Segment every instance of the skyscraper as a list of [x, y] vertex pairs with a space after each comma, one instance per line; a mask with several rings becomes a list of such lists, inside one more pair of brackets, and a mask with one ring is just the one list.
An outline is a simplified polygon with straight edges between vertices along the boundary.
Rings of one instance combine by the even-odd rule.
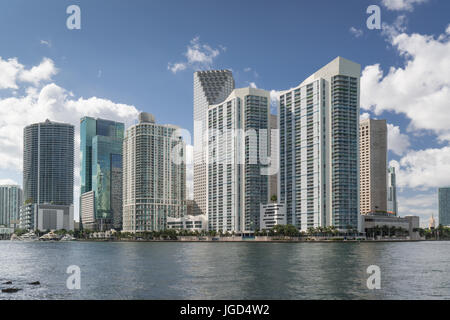
[[268, 179], [267, 168], [269, 164], [268, 151], [270, 144], [270, 126], [269, 122], [270, 108], [270, 93], [264, 90], [248, 88], [234, 90], [222, 103], [209, 106], [208, 113], [208, 199], [207, 206], [209, 230], [228, 232], [244, 232], [259, 229], [260, 219], [260, 205], [268, 202]]
[[[158, 231], [166, 229], [167, 217], [179, 218], [186, 214], [186, 186], [185, 143], [177, 131], [178, 127], [170, 125], [162, 125], [156, 124], [153, 115], [142, 112], [139, 116], [139, 123], [127, 129], [123, 144], [123, 231], [130, 232]], [[180, 155], [178, 159], [174, 155]]]
[[334, 226], [342, 230], [359, 227], [359, 148], [358, 143], [359, 117], [360, 65], [340, 57], [338, 57], [294, 88], [280, 93], [279, 112], [280, 146], [280, 169], [279, 202], [286, 204], [287, 222], [304, 231], [311, 227]]
[[397, 216], [398, 214], [397, 194], [396, 183], [396, 176], [395, 169], [394, 167], [390, 167], [388, 173], [388, 185], [387, 206], [387, 212]]
[[46, 122], [33, 124], [24, 128], [23, 178], [24, 197], [24, 201], [38, 204], [73, 205], [74, 187], [74, 126], [69, 124], [53, 122], [49, 120], [44, 121]]
[[387, 211], [387, 183], [386, 179], [387, 165], [387, 127], [386, 120], [379, 120], [367, 119], [360, 122], [360, 202], [360, 213], [364, 214]]
[[448, 188], [439, 188], [439, 224], [445, 226], [450, 226], [450, 187], [446, 187]]
[[207, 192], [207, 177], [206, 154], [206, 147], [207, 141], [205, 138], [205, 133], [207, 129], [207, 114], [208, 106], [218, 104], [224, 101], [229, 95], [235, 87], [235, 83], [231, 71], [227, 70], [210, 70], [208, 71], [199, 71], [194, 73], [193, 85], [194, 89], [194, 152], [193, 156], [194, 164], [194, 214], [206, 214]]
[[122, 203], [122, 151], [124, 132], [124, 124], [113, 121], [88, 117], [81, 118], [80, 128], [81, 170], [81, 201], [87, 201], [87, 197], [82, 195], [93, 190], [89, 195], [93, 198], [93, 218], [91, 212], [83, 211], [86, 207], [81, 203], [80, 208], [83, 227], [92, 230], [105, 230], [113, 228], [121, 229]]
[[278, 132], [278, 116], [276, 115], [270, 114], [270, 126], [271, 132], [270, 139], [271, 143], [270, 147], [271, 161], [272, 166], [275, 168], [277, 172], [269, 176], [269, 203], [271, 200], [272, 196], [278, 196], [278, 179], [279, 157], [279, 151], [278, 147], [279, 143], [279, 135], [275, 133]]
[[0, 225], [8, 227], [12, 225], [16, 226], [20, 223], [18, 221], [19, 219], [20, 207], [23, 203], [23, 194], [22, 190], [19, 186], [15, 185], [0, 185]]

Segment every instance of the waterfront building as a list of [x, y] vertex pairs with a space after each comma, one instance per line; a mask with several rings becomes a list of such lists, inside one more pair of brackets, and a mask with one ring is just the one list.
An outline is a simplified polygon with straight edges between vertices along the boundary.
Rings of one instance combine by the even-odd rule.
[[[362, 220], [362, 229], [366, 234], [367, 237], [371, 236], [374, 228], [383, 228], [383, 227], [392, 229], [392, 227], [399, 229], [407, 230], [409, 236], [411, 240], [419, 240], [420, 236], [418, 230], [420, 226], [420, 217], [416, 216], [412, 216], [398, 217], [392, 215], [386, 212], [372, 212], [361, 216]], [[394, 236], [388, 229], [386, 236]]]
[[[140, 113], [139, 118], [139, 123], [129, 128], [126, 132], [123, 144], [123, 231], [128, 232], [161, 231], [166, 228], [167, 217], [179, 218], [186, 214], [186, 165], [185, 144], [179, 133], [178, 127], [171, 125], [161, 125], [156, 123], [154, 117], [147, 113]], [[181, 152], [173, 152], [177, 149]]]
[[360, 122], [359, 138], [360, 162], [360, 214], [367, 214], [373, 212], [387, 212], [387, 132], [387, 125], [386, 120], [381, 120], [365, 119]]
[[23, 194], [22, 190], [19, 186], [15, 185], [0, 185], [0, 226], [10, 227], [14, 228], [18, 226], [19, 222], [20, 212], [20, 208], [23, 203]]
[[387, 207], [387, 211], [395, 216], [398, 215], [397, 191], [396, 184], [396, 176], [395, 169], [394, 167], [390, 167], [388, 171], [388, 184]]
[[279, 109], [280, 149], [280, 173], [278, 202], [286, 205], [287, 222], [304, 231], [315, 227], [334, 226], [340, 230], [355, 229], [359, 224], [359, 148], [358, 141], [360, 101], [360, 65], [340, 57], [338, 57], [294, 88], [280, 93]]
[[206, 71], [199, 71], [194, 73], [193, 86], [193, 94], [194, 100], [193, 104], [194, 114], [194, 151], [193, 155], [194, 165], [194, 183], [193, 187], [194, 197], [194, 215], [207, 214], [206, 206], [207, 204], [207, 176], [206, 153], [206, 147], [207, 141], [206, 137], [207, 123], [207, 116], [208, 106], [222, 103], [228, 97], [235, 87], [235, 83], [231, 71], [227, 70], [210, 70]]
[[[95, 195], [94, 191], [89, 191], [82, 194], [80, 198], [80, 208], [82, 225], [83, 229], [95, 231], [96, 230], [103, 230], [102, 226], [99, 226], [95, 217]], [[104, 220], [99, 220], [100, 224]]]
[[[96, 119], [89, 117], [85, 117], [81, 119], [80, 127], [81, 181], [81, 201], [82, 203], [84, 194], [93, 191], [93, 194], [90, 194], [83, 199], [88, 202], [93, 195], [94, 201], [94, 215], [93, 220], [89, 217], [91, 213], [91, 205], [84, 206], [81, 202], [80, 209], [81, 221], [84, 227], [91, 230], [108, 230], [112, 228], [120, 229], [122, 222], [122, 152], [124, 132], [124, 123], [101, 119]], [[88, 212], [83, 212], [83, 208], [87, 208]], [[89, 222], [84, 220], [89, 218]]]
[[208, 229], [219, 232], [249, 232], [259, 229], [260, 217], [260, 204], [268, 202], [268, 152], [270, 144], [269, 132], [270, 96], [269, 91], [251, 88], [234, 89], [223, 103], [209, 106], [208, 113], [208, 144], [207, 148], [208, 160], [208, 191], [207, 195]]
[[198, 215], [194, 216], [186, 215], [188, 216], [178, 217], [179, 218], [171, 217], [167, 217], [167, 229], [187, 230], [193, 232], [198, 231], [198, 232], [207, 230], [207, 219], [206, 215]]
[[445, 226], [450, 226], [450, 187], [446, 187], [448, 188], [439, 188], [439, 224]]
[[[35, 229], [47, 227], [63, 228], [67, 230], [73, 230], [73, 204], [74, 182], [74, 125], [46, 120], [45, 122], [33, 124], [24, 128], [23, 176], [23, 199], [25, 204], [20, 211], [20, 227], [27, 229]], [[66, 223], [67, 216], [72, 211], [72, 223]], [[64, 223], [59, 222], [62, 216]], [[43, 220], [39, 225], [41, 216]]]
[[24, 201], [40, 204], [50, 203], [69, 206], [73, 204], [74, 178], [74, 126], [69, 124], [53, 122], [47, 119], [45, 122], [33, 124], [24, 128], [23, 174]]
[[284, 204], [274, 203], [270, 203], [268, 204], [261, 204], [260, 228], [260, 230], [267, 230], [271, 229], [277, 225], [287, 225], [287, 220], [285, 208]]

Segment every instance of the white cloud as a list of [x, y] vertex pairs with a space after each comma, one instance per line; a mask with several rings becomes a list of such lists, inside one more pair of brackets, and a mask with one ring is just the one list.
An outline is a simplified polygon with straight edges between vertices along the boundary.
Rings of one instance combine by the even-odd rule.
[[219, 55], [221, 49], [224, 53], [226, 51], [226, 47], [219, 45], [219, 49], [213, 49], [210, 45], [206, 44], [202, 44], [198, 36], [191, 40], [184, 55], [188, 59], [184, 62], [168, 63], [168, 68], [173, 74], [186, 69], [189, 67], [196, 69], [210, 69], [212, 66], [214, 61]]
[[56, 75], [58, 71], [54, 64], [52, 60], [48, 58], [44, 58], [41, 63], [37, 66], [33, 66], [32, 68], [27, 70], [24, 65], [20, 64], [16, 58], [11, 58], [7, 60], [3, 60], [0, 56], [0, 89], [19, 89], [17, 82], [25, 82], [30, 83], [37, 85], [41, 82], [51, 80], [52, 76]]
[[437, 218], [438, 206], [438, 197], [437, 192], [434, 191], [430, 193], [425, 193], [409, 195], [403, 195], [398, 197], [398, 209], [400, 216], [411, 215], [419, 216], [420, 218], [421, 227], [427, 227], [430, 218], [432, 214]]
[[280, 94], [280, 91], [275, 90], [271, 90], [270, 93], [271, 103], [272, 107], [278, 107], [279, 98]]
[[450, 146], [447, 146], [440, 149], [436, 148], [414, 151], [409, 151], [403, 156], [399, 162], [395, 161], [390, 161], [390, 166], [396, 167], [397, 173], [397, 183], [399, 187], [416, 188], [424, 190], [441, 187], [450, 186]]
[[249, 67], [248, 67], [244, 69], [244, 72], [250, 72], [252, 69]]
[[367, 66], [362, 73], [361, 86], [361, 107], [366, 110], [370, 110], [377, 115], [387, 111], [403, 114], [411, 120], [408, 131], [428, 130], [438, 135], [441, 140], [450, 140], [450, 115], [448, 109], [450, 98], [450, 73], [444, 70], [450, 70], [450, 39], [449, 35], [441, 36], [437, 39], [432, 36], [416, 34], [409, 35], [401, 32], [390, 39], [391, 43], [397, 50], [399, 54], [405, 61], [404, 67], [391, 67], [385, 76], [379, 64]]
[[11, 179], [0, 179], [0, 185], [20, 185], [17, 182]]
[[371, 118], [370, 114], [366, 112], [367, 113], [362, 113], [360, 116], [360, 121], [362, 120], [366, 120]]
[[[22, 171], [23, 133], [23, 128], [31, 123], [42, 122], [46, 119], [73, 124], [76, 129], [75, 138], [76, 142], [75, 149], [75, 200], [77, 203], [80, 188], [79, 169], [80, 165], [79, 160], [79, 126], [80, 118], [84, 116], [98, 117], [123, 122], [127, 125], [133, 124], [138, 115], [138, 110], [133, 106], [114, 102], [110, 100], [96, 97], [84, 98], [75, 98], [73, 93], [53, 83], [25, 88], [23, 96], [13, 96], [0, 99], [0, 169]], [[31, 83], [39, 85], [41, 81], [45, 82], [53, 72], [50, 70], [55, 70], [53, 64], [44, 59], [43, 63], [30, 69], [30, 73], [25, 76]], [[17, 59], [10, 59], [14, 64], [18, 64]]]
[[382, 0], [382, 4], [388, 9], [390, 10], [401, 11], [403, 10], [407, 11], [411, 11], [414, 9], [414, 5], [428, 2], [428, 0]]
[[410, 146], [410, 144], [409, 137], [406, 135], [401, 133], [400, 128], [399, 126], [396, 126], [392, 124], [387, 124], [388, 134], [388, 149], [398, 155], [402, 155], [407, 151]]
[[250, 88], [258, 88], [255, 82], [250, 82], [249, 84]]
[[352, 26], [349, 30], [349, 31], [353, 36], [357, 38], [361, 37], [364, 33], [362, 29], [358, 29]]

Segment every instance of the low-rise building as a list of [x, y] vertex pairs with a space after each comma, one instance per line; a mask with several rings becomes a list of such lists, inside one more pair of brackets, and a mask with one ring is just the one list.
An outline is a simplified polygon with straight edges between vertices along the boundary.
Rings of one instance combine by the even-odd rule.
[[168, 217], [167, 220], [167, 229], [172, 229], [193, 231], [202, 231], [207, 229], [207, 219], [206, 215], [198, 215], [194, 216], [188, 216], [177, 218]]
[[267, 230], [272, 228], [277, 225], [287, 225], [287, 219], [285, 206], [283, 204], [275, 203], [271, 203], [269, 204], [261, 204], [260, 217], [260, 226], [261, 230]]
[[73, 205], [68, 206], [64, 205], [42, 204], [38, 205], [34, 204], [27, 204], [22, 206], [20, 212], [20, 228], [30, 230], [61, 230], [74, 231], [74, 218]]
[[386, 213], [371, 213], [367, 215], [362, 215], [362, 229], [369, 237], [372, 230], [377, 227], [381, 228], [386, 227], [390, 228], [394, 227], [399, 229], [408, 230], [408, 235], [411, 240], [419, 240], [420, 236], [418, 230], [420, 226], [420, 218], [417, 216], [412, 216], [398, 217], [392, 214]]

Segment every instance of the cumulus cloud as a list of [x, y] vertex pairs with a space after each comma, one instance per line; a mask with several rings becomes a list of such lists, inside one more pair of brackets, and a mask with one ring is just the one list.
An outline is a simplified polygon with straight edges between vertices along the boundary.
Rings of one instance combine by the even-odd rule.
[[428, 0], [382, 0], [382, 3], [387, 9], [397, 11], [413, 11], [414, 7], [414, 5], [428, 2]]
[[207, 44], [202, 44], [198, 36], [192, 39], [187, 47], [187, 50], [184, 54], [186, 61], [179, 62], [173, 63], [168, 63], [168, 68], [172, 73], [176, 73], [180, 71], [184, 70], [190, 67], [194, 69], [210, 69], [212, 66], [214, 61], [219, 55], [221, 51], [226, 51], [226, 47], [220, 45], [219, 48], [220, 49], [214, 48]]
[[360, 121], [362, 120], [366, 120], [371, 118], [370, 114], [366, 112], [364, 114], [363, 112], [360, 116]]
[[249, 84], [250, 88], [258, 88], [255, 82], [250, 82]]
[[364, 33], [362, 29], [358, 29], [352, 26], [349, 30], [349, 31], [353, 36], [357, 38], [361, 37]]
[[388, 149], [398, 155], [402, 155], [407, 151], [410, 146], [410, 144], [409, 137], [405, 134], [401, 133], [400, 128], [399, 126], [396, 126], [392, 124], [387, 124], [388, 134]]
[[397, 49], [400, 56], [404, 58], [405, 62], [403, 67], [391, 67], [385, 75], [379, 64], [367, 66], [362, 73], [361, 86], [361, 107], [378, 115], [386, 111], [402, 114], [411, 120], [408, 130], [428, 130], [438, 135], [441, 140], [450, 140], [450, 114], [448, 110], [448, 103], [450, 99], [450, 73], [443, 70], [450, 70], [450, 36], [446, 34], [441, 35], [437, 38], [426, 35], [400, 33], [390, 39], [392, 45]]
[[30, 83], [36, 86], [37, 85], [42, 82], [49, 81], [58, 71], [52, 60], [48, 58], [44, 58], [40, 64], [29, 69], [26, 69], [24, 65], [18, 62], [17, 58], [12, 58], [5, 60], [0, 57], [0, 89], [18, 89], [19, 87], [17, 83], [20, 82]]
[[17, 182], [11, 179], [0, 179], [0, 185], [20, 185]]
[[438, 206], [438, 198], [436, 192], [429, 193], [414, 194], [406, 196], [404, 195], [398, 197], [398, 211], [401, 216], [412, 215], [419, 216], [420, 218], [421, 227], [427, 227], [430, 218], [433, 213], [435, 218], [437, 218]]
[[[86, 116], [99, 117], [123, 122], [127, 125], [132, 125], [137, 118], [138, 111], [134, 106], [118, 103], [103, 98], [93, 97], [85, 98], [81, 97], [77, 98], [73, 93], [53, 83], [40, 84], [49, 80], [56, 69], [50, 59], [44, 59], [40, 65], [31, 68], [24, 74], [15, 77], [14, 81], [18, 79], [32, 84], [32, 86], [21, 88], [25, 94], [6, 97], [0, 100], [0, 169], [22, 171], [23, 133], [23, 128], [32, 123], [42, 122], [48, 119], [55, 121], [75, 124], [76, 131], [75, 136], [76, 140], [75, 151], [75, 200], [79, 197], [80, 184], [79, 177], [79, 145], [80, 141], [79, 134], [80, 117]], [[20, 65], [16, 58], [7, 60], [12, 65]], [[6, 60], [0, 60], [0, 64]]]
[[409, 151], [398, 161], [394, 160], [390, 162], [390, 166], [395, 167], [398, 172], [397, 177], [398, 187], [416, 188], [424, 190], [441, 187], [450, 186], [450, 145], [442, 148], [433, 148], [421, 150], [415, 150]]
[[50, 41], [48, 40], [40, 40], [40, 44], [43, 45], [50, 47], [52, 46]]

